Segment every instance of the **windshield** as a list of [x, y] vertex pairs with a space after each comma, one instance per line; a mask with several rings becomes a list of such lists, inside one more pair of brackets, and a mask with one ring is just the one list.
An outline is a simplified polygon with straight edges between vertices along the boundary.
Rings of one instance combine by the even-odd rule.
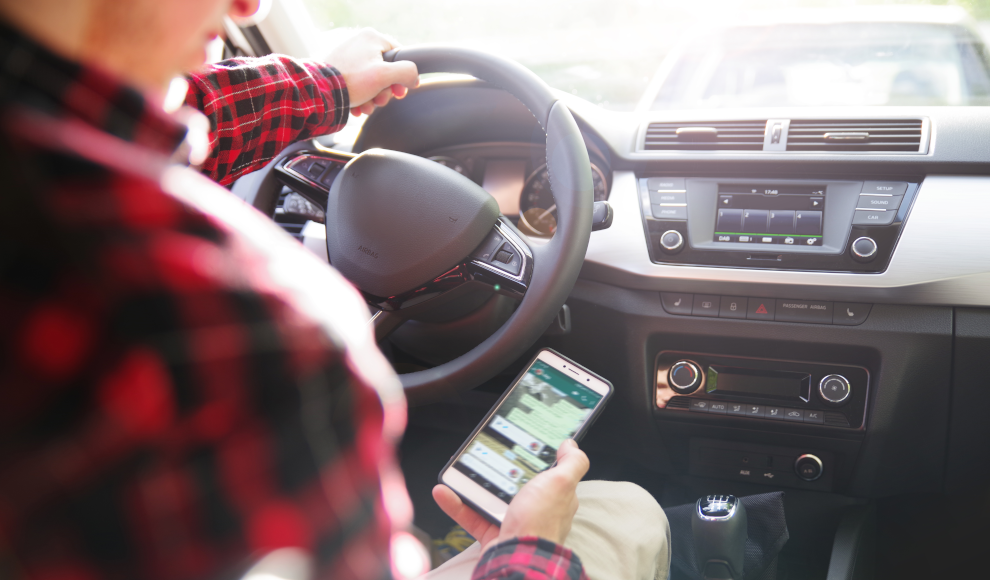
[[865, 23], [795, 24], [725, 29], [686, 46], [660, 87], [652, 109], [777, 106], [990, 105], [990, 69], [985, 46], [964, 27], [934, 24], [869, 22]]
[[[980, 29], [990, 30], [990, 2], [981, 0], [690, 0], [393, 0], [302, 0], [315, 26], [330, 35], [342, 29], [371, 26], [405, 44], [444, 43], [491, 51], [516, 60], [534, 71], [551, 86], [610, 110], [630, 111], [639, 106], [667, 109], [700, 107], [806, 105], [988, 104], [988, 60], [980, 38], [962, 26], [947, 24], [860, 22], [855, 25], [725, 27], [725, 23], [747, 22], [778, 9], [813, 7], [840, 10], [875, 10], [880, 17], [904, 10], [941, 10], [975, 18]], [[895, 6], [891, 4], [948, 4], [956, 7]], [[672, 67], [665, 59], [674, 53], [685, 57]], [[934, 20], [943, 21], [945, 14], [933, 12]]]

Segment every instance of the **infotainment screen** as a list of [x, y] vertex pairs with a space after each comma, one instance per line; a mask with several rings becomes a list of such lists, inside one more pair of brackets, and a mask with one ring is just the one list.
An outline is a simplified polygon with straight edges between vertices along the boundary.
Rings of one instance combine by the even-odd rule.
[[713, 238], [715, 242], [731, 242], [764, 245], [780, 244], [794, 246], [818, 246], [822, 245], [823, 222], [825, 199], [825, 186], [805, 185], [766, 185], [719, 183], [716, 227]]

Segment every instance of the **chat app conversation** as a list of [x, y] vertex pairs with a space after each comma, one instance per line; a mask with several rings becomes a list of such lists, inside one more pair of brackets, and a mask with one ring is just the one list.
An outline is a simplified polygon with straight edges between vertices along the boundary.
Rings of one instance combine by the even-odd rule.
[[563, 441], [574, 436], [602, 396], [542, 361], [537, 360], [483, 428], [468, 445], [454, 464], [455, 468], [504, 501], [508, 501], [533, 477], [553, 464], [556, 459], [556, 450]]

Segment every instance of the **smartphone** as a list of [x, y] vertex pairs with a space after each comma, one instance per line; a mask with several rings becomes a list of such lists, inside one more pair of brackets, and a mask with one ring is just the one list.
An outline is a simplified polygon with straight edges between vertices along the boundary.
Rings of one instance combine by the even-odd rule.
[[612, 385], [606, 380], [550, 349], [542, 349], [506, 392], [440, 473], [439, 480], [490, 521], [500, 524], [512, 499], [529, 480], [555, 463], [557, 447], [568, 438], [579, 440], [598, 416], [613, 391]]

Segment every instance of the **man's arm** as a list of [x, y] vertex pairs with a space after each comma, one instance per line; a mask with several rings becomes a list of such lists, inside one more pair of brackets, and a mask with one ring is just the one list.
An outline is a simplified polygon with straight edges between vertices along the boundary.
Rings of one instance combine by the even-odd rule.
[[212, 65], [190, 76], [186, 103], [204, 113], [210, 120], [211, 154], [200, 168], [204, 173], [223, 185], [228, 185], [242, 175], [258, 169], [266, 164], [288, 145], [299, 140], [340, 130], [347, 121], [350, 102], [344, 78], [338, 70], [328, 65], [310, 60], [298, 60], [279, 55], [258, 58], [236, 58]]
[[356, 116], [367, 114], [384, 105], [393, 97], [401, 98], [419, 83], [417, 65], [407, 61], [388, 63], [383, 61], [383, 53], [399, 46], [394, 40], [371, 29], [364, 29], [355, 32], [331, 51], [324, 59], [335, 66], [318, 61], [275, 55], [259, 58], [242, 58], [227, 60], [190, 75], [190, 88], [185, 103], [208, 115], [211, 125], [211, 154], [201, 167], [203, 172], [223, 185], [228, 185], [242, 175], [260, 168], [291, 143], [310, 137], [331, 133], [341, 129], [348, 119], [348, 110]]

